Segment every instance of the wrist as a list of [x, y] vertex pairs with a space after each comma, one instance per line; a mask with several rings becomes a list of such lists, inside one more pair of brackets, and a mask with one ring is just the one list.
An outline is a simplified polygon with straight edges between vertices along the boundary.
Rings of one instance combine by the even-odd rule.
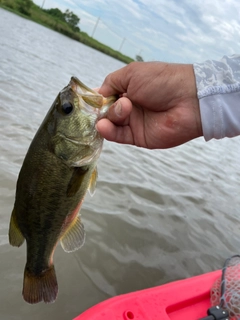
[[191, 139], [203, 136], [202, 122], [201, 118], [200, 107], [199, 99], [197, 93], [197, 89], [196, 80], [194, 72], [193, 65], [191, 64], [182, 64], [178, 66], [180, 69], [178, 73], [179, 77], [178, 82], [183, 85], [179, 85], [179, 95], [186, 105], [188, 106], [192, 121], [193, 129], [192, 134], [194, 135]]

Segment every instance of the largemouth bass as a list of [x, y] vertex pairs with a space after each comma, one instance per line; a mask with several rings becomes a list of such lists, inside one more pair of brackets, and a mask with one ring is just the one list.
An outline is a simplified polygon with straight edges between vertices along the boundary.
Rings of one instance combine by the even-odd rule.
[[96, 121], [103, 116], [111, 104], [117, 99], [113, 96], [106, 98], [81, 83], [76, 77], [72, 77], [70, 83], [59, 93], [36, 134], [28, 150], [18, 177], [14, 207], [11, 216], [9, 232], [9, 241], [11, 245], [20, 247], [26, 238], [27, 250], [27, 259], [25, 268], [22, 294], [26, 302], [33, 304], [42, 301], [49, 303], [55, 301], [58, 291], [58, 286], [53, 261], [53, 256], [56, 246], [59, 241], [66, 252], [71, 252], [80, 248], [84, 244], [85, 233], [83, 225], [80, 219], [79, 211], [85, 195], [88, 189], [93, 195], [97, 177], [97, 170], [96, 163], [102, 149], [103, 139], [95, 128]]

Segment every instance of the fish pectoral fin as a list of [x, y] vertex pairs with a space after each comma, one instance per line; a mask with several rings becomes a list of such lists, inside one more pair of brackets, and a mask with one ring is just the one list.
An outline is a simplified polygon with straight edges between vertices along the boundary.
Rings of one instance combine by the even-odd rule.
[[77, 250], [82, 247], [85, 241], [85, 233], [84, 226], [81, 221], [79, 214], [73, 221], [62, 237], [60, 241], [62, 247], [65, 252], [72, 252]]
[[20, 247], [23, 243], [25, 239], [21, 232], [19, 227], [16, 221], [15, 209], [13, 209], [10, 221], [9, 232], [9, 243], [13, 246]]
[[67, 196], [69, 197], [74, 196], [79, 189], [83, 181], [85, 175], [88, 170], [88, 167], [86, 166], [84, 167], [75, 167], [73, 171], [73, 173], [67, 188]]
[[93, 95], [83, 94], [82, 97], [83, 100], [89, 105], [95, 108], [101, 108], [103, 105], [103, 96], [101, 95]]
[[98, 175], [97, 167], [95, 167], [94, 171], [93, 171], [89, 185], [88, 190], [91, 196], [93, 196], [95, 192], [96, 184], [97, 179]]

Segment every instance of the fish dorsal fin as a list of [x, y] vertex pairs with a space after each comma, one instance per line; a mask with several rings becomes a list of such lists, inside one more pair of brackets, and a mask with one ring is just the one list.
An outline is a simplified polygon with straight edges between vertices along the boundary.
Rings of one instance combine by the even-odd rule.
[[85, 174], [88, 170], [88, 167], [86, 166], [82, 167], [75, 167], [67, 189], [67, 196], [69, 197], [74, 196], [79, 189], [83, 181]]
[[62, 247], [65, 252], [72, 252], [77, 250], [82, 247], [85, 241], [85, 233], [84, 226], [81, 221], [79, 214], [72, 222], [69, 227], [63, 235], [60, 241]]
[[101, 108], [103, 105], [103, 96], [101, 95], [86, 94], [82, 94], [82, 99], [89, 105], [95, 108]]
[[15, 209], [13, 209], [10, 221], [9, 234], [9, 242], [12, 246], [16, 246], [19, 247], [23, 244], [24, 240], [25, 240], [23, 235], [22, 234], [18, 225], [16, 219]]
[[95, 192], [96, 185], [98, 174], [97, 167], [95, 167], [94, 171], [93, 171], [89, 185], [88, 190], [91, 196], [93, 196]]

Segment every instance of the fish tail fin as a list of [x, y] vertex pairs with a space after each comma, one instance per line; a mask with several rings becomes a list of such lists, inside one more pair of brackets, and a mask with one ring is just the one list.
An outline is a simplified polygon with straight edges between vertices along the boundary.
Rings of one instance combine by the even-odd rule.
[[25, 267], [24, 276], [23, 289], [22, 294], [25, 301], [31, 304], [35, 304], [42, 301], [46, 303], [53, 303], [56, 299], [58, 291], [58, 287], [56, 275], [54, 265], [51, 265], [48, 269], [44, 271], [39, 275], [35, 275], [28, 271], [27, 267]]

